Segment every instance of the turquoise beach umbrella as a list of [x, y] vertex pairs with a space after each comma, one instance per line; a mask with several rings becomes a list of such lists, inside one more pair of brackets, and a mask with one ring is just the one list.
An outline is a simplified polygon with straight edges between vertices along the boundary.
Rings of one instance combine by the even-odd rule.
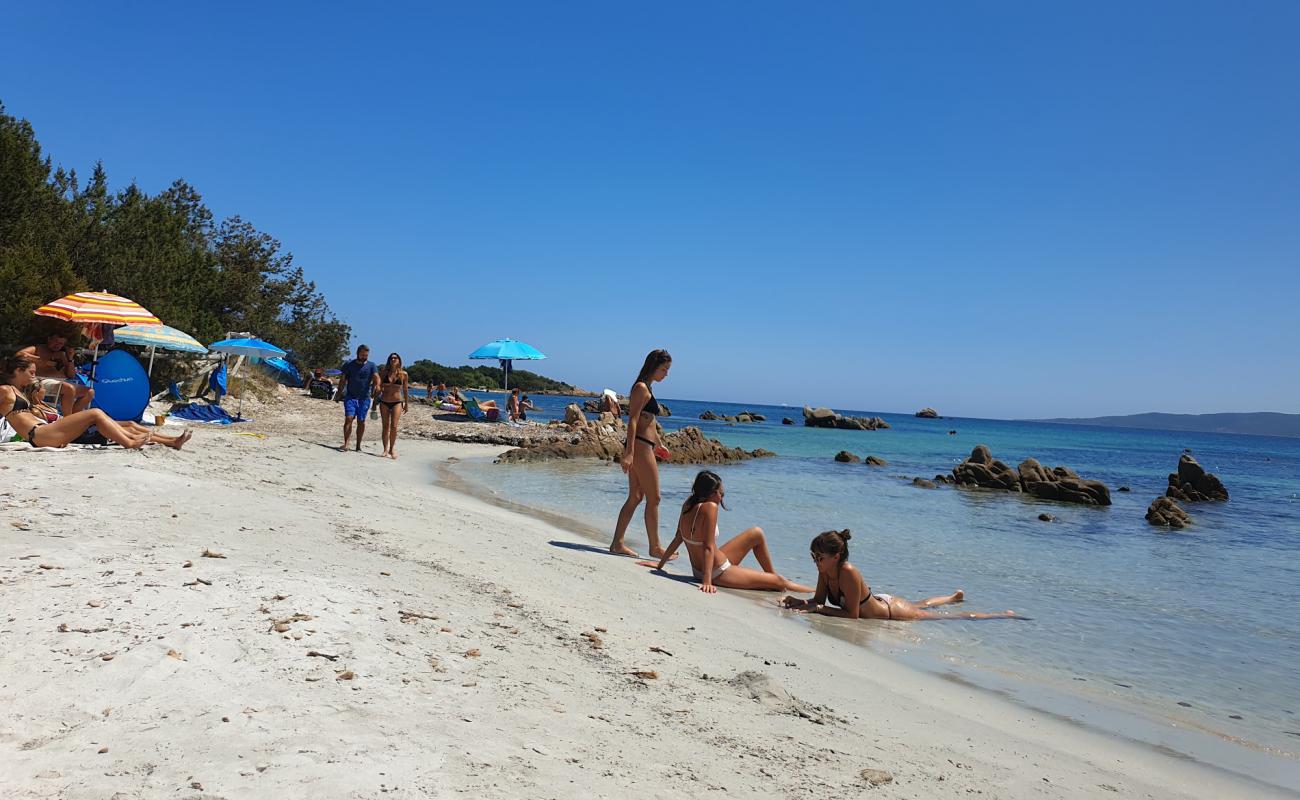
[[505, 388], [508, 389], [508, 380], [511, 360], [540, 360], [548, 357], [530, 345], [523, 342], [506, 338], [496, 340], [485, 344], [469, 354], [468, 359], [475, 360], [498, 360], [505, 374], [504, 378]]

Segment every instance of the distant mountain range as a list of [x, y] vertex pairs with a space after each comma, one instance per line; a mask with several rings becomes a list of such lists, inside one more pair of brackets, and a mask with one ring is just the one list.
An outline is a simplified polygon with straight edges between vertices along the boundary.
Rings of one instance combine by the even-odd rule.
[[1033, 420], [1037, 422], [1077, 425], [1089, 425], [1183, 431], [1300, 437], [1300, 414], [1289, 414], [1274, 412], [1189, 414], [1175, 414], [1153, 412], [1129, 415], [1086, 418], [1060, 418]]

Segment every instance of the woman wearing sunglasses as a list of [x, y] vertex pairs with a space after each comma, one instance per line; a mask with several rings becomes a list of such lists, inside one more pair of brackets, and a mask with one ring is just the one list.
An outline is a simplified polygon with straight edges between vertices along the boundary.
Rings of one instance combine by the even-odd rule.
[[951, 595], [931, 597], [918, 605], [893, 595], [873, 592], [857, 568], [848, 562], [850, 530], [827, 531], [814, 538], [810, 546], [810, 555], [818, 570], [818, 581], [814, 596], [811, 600], [786, 596], [782, 602], [785, 607], [805, 612], [852, 619], [867, 618], [904, 621], [951, 618], [974, 619], [1007, 618], [1017, 617], [1014, 611], [995, 613], [949, 613], [930, 611], [934, 607], [963, 602], [965, 593], [959, 589]]
[[[706, 593], [716, 593], [716, 587], [776, 591], [811, 592], [811, 588], [787, 580], [774, 570], [762, 528], [752, 527], [719, 546], [718, 509], [724, 507], [725, 492], [721, 478], [714, 472], [706, 470], [699, 473], [694, 482], [691, 495], [683, 505], [676, 529], [676, 535], [655, 568], [661, 570], [681, 544], [685, 544], [695, 577], [701, 581], [700, 590]], [[751, 551], [759, 563], [761, 571], [738, 566]], [[652, 566], [654, 562], [638, 562]]]

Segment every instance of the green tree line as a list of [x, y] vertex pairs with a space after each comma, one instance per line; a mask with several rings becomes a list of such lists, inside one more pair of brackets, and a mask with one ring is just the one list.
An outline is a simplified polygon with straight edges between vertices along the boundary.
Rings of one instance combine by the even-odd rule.
[[[442, 365], [427, 359], [419, 359], [406, 368], [412, 384], [421, 386], [430, 383], [464, 387], [501, 387], [503, 383], [503, 370], [498, 367], [478, 366], [474, 367], [466, 366], [452, 367]], [[546, 391], [562, 393], [573, 393], [577, 387], [529, 371], [512, 368], [510, 372], [510, 388], [517, 387], [524, 391]]]
[[9, 353], [57, 328], [75, 336], [76, 328], [32, 313], [39, 306], [75, 291], [104, 290], [135, 300], [170, 325], [208, 344], [230, 331], [250, 332], [289, 351], [293, 360], [304, 366], [337, 363], [345, 354], [351, 330], [332, 313], [325, 299], [277, 240], [236, 215], [217, 222], [196, 188], [179, 179], [157, 195], [149, 195], [133, 184], [113, 193], [101, 162], [84, 182], [76, 171], [57, 167], [42, 151], [30, 122], [10, 116], [0, 103], [0, 348]]

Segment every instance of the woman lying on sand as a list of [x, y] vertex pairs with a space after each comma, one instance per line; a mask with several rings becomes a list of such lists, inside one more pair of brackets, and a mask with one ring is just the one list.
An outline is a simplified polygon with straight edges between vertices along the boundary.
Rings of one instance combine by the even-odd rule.
[[[147, 443], [155, 442], [180, 449], [192, 434], [188, 431], [180, 437], [166, 437], [134, 423], [120, 423], [113, 420], [100, 409], [86, 409], [61, 418], [39, 400], [34, 362], [18, 357], [0, 359], [0, 414], [28, 443], [38, 447], [63, 447], [78, 440], [93, 426], [105, 437], [127, 448], [137, 448]], [[49, 421], [52, 414], [56, 419]]]
[[932, 597], [917, 605], [893, 595], [872, 592], [857, 568], [847, 562], [850, 530], [821, 532], [811, 543], [811, 556], [818, 569], [818, 581], [814, 597], [808, 600], [787, 596], [781, 603], [787, 608], [806, 612], [853, 619], [868, 618], [905, 621], [952, 618], [973, 619], [1008, 618], [1017, 616], [1013, 611], [997, 613], [962, 613], [954, 614], [929, 611], [933, 607], [963, 602], [965, 593], [959, 589], [951, 595]]
[[[718, 508], [723, 507], [724, 489], [721, 478], [714, 472], [706, 470], [699, 473], [693, 484], [691, 495], [684, 504], [677, 524], [676, 535], [656, 565], [652, 562], [637, 562], [661, 570], [680, 545], [684, 543], [696, 578], [701, 580], [700, 591], [714, 594], [717, 587], [777, 591], [810, 592], [811, 588], [790, 581], [775, 572], [761, 527], [751, 527], [724, 544], [718, 545]], [[763, 571], [737, 566], [750, 552], [754, 554]]]

